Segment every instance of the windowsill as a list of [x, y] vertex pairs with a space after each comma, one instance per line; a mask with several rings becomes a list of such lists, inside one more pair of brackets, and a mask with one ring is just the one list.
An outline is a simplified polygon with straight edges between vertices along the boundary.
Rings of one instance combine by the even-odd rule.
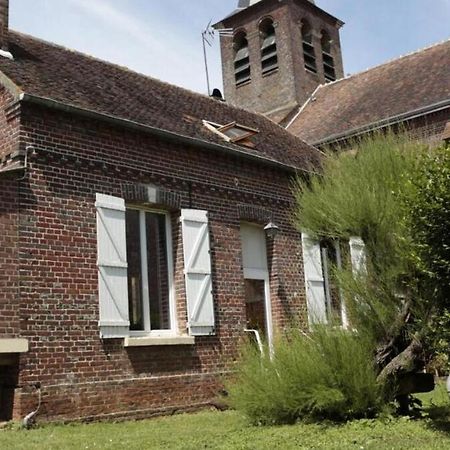
[[249, 85], [251, 83], [251, 79], [246, 81], [245, 81], [241, 83], [235, 85], [236, 89]]
[[150, 337], [126, 337], [124, 340], [124, 347], [128, 348], [129, 347], [159, 346], [170, 346], [191, 345], [195, 345], [195, 337], [191, 336], [181, 336], [159, 337]]
[[318, 78], [319, 76], [319, 75], [317, 71], [315, 72], [312, 70], [306, 67], [305, 66], [305, 71], [310, 74], [313, 75]]
[[279, 68], [277, 68], [279, 67], [272, 69], [266, 72], [263, 72], [262, 74], [262, 78], [265, 78], [275, 74], [279, 72]]
[[0, 354], [23, 353], [28, 352], [29, 346], [27, 339], [0, 339]]

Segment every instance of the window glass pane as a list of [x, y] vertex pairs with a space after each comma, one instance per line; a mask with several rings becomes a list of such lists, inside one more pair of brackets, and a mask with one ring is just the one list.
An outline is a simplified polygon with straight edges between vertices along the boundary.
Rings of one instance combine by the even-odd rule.
[[167, 330], [171, 328], [170, 317], [169, 288], [167, 251], [166, 238], [166, 215], [147, 212], [146, 217], [147, 256], [150, 312], [151, 330]]
[[227, 136], [232, 139], [239, 137], [248, 135], [249, 133], [249, 131], [237, 127], [233, 127], [223, 131], [220, 131]]
[[245, 279], [245, 290], [246, 314], [247, 328], [257, 330], [260, 332], [262, 339], [266, 337], [265, 303], [265, 282], [262, 280], [257, 280]]
[[327, 273], [324, 273], [328, 287], [326, 294], [327, 297], [330, 296], [327, 300], [329, 312], [328, 313], [330, 321], [341, 323], [342, 308], [340, 294], [336, 281], [334, 271], [338, 264], [335, 242], [329, 240], [321, 241], [322, 267], [326, 268]]
[[129, 306], [130, 330], [144, 330], [142, 290], [141, 254], [140, 246], [141, 246], [140, 234], [139, 211], [127, 209], [126, 214], [126, 234], [127, 250], [128, 272], [128, 284]]

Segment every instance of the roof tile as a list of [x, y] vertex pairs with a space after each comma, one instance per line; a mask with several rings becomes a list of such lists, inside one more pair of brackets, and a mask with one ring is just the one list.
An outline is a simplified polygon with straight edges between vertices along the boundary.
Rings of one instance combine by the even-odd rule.
[[450, 100], [450, 40], [444, 42], [354, 75], [323, 86], [318, 89], [308, 103], [288, 127], [289, 131], [310, 143], [314, 144], [322, 142], [333, 136], [338, 136], [383, 120], [424, 108], [439, 102]]
[[[302, 169], [319, 161], [319, 152], [263, 116], [230, 106], [225, 103], [152, 78], [113, 64], [16, 32], [10, 31], [10, 48], [15, 60], [0, 59], [0, 70], [24, 92], [31, 95], [51, 99], [62, 103], [173, 132], [189, 137], [222, 145], [234, 150], [263, 157], [276, 162]], [[205, 127], [202, 120], [225, 124], [235, 121], [243, 125], [258, 129], [259, 133], [254, 138], [255, 148], [251, 149], [224, 141]]]

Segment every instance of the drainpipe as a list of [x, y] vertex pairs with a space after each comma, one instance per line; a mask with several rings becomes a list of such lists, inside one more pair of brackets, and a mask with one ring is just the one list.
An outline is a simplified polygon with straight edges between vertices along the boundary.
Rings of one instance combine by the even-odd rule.
[[22, 423], [23, 423], [24, 428], [28, 429], [32, 427], [32, 426], [35, 422], [35, 418], [39, 411], [41, 404], [41, 386], [40, 382], [35, 383], [35, 387], [38, 393], [38, 405], [36, 409], [25, 416]]
[[254, 334], [256, 339], [259, 350], [260, 350], [261, 356], [264, 356], [264, 350], [262, 341], [259, 331], [254, 329], [244, 329], [245, 332], [249, 333]]

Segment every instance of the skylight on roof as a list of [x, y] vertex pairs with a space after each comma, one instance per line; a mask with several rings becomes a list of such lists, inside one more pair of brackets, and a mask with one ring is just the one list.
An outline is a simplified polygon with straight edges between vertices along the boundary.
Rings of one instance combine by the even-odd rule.
[[255, 143], [250, 139], [255, 135], [259, 133], [259, 131], [255, 129], [234, 122], [224, 125], [219, 124], [211, 122], [204, 120], [203, 124], [211, 131], [222, 137], [225, 141], [249, 147], [255, 147]]

